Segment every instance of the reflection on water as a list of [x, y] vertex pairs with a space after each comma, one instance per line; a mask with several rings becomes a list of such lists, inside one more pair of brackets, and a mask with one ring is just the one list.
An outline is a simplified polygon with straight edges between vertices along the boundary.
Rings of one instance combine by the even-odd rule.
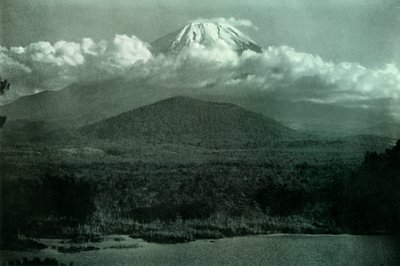
[[[48, 257], [57, 259], [61, 262], [68, 264], [72, 262], [76, 265], [364, 265], [400, 265], [395, 238], [376, 236], [356, 236], [342, 235], [338, 236], [320, 235], [313, 236], [303, 235], [272, 235], [270, 236], [255, 236], [230, 238], [214, 241], [204, 240], [181, 244], [157, 244], [147, 243], [141, 240], [125, 238], [125, 240], [116, 242], [113, 237], [109, 237], [106, 241], [98, 245], [101, 250], [69, 254], [62, 254], [51, 248], [36, 252], [15, 252], [1, 251], [2, 262], [23, 257], [32, 258], [36, 256], [42, 258]], [[60, 245], [58, 240], [43, 240], [50, 246]]]

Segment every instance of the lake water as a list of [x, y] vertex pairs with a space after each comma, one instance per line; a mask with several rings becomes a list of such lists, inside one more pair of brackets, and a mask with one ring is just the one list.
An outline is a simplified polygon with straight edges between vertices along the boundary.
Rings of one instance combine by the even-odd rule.
[[[54, 249], [49, 248], [38, 252], [16, 252], [2, 251], [0, 255], [3, 262], [24, 257], [30, 258], [37, 257], [43, 258], [48, 257], [57, 259], [61, 262], [68, 263], [73, 262], [73, 265], [208, 265], [337, 265], [400, 265], [397, 242], [395, 238], [379, 236], [321, 235], [266, 235], [262, 236], [255, 236], [228, 238], [214, 241], [204, 240], [181, 244], [159, 244], [147, 243], [141, 240], [134, 239], [124, 236], [124, 241], [115, 242], [113, 237], [108, 237], [103, 243], [99, 244], [100, 250], [70, 254], [59, 253]], [[50, 246], [60, 245], [58, 240], [42, 240]], [[131, 248], [109, 248], [116, 245], [125, 246]]]

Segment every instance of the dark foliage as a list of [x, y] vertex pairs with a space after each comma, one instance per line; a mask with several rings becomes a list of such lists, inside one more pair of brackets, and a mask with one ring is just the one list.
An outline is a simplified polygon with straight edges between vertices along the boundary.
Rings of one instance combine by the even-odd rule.
[[20, 251], [37, 250], [44, 249], [48, 247], [44, 244], [30, 239], [3, 239], [0, 241], [0, 245], [1, 249], [3, 249], [15, 251]]
[[23, 178], [7, 180], [1, 179], [1, 201], [2, 205], [1, 220], [1, 234], [3, 239], [13, 239], [20, 233], [28, 231], [33, 233], [37, 230], [44, 229], [50, 234], [60, 231], [60, 226], [76, 226], [86, 221], [91, 216], [95, 209], [93, 192], [94, 184], [75, 177], [71, 175], [58, 172], [57, 177], [47, 172], [42, 176], [31, 179], [23, 179]]
[[304, 207], [307, 200], [307, 195], [302, 187], [292, 187], [282, 184], [269, 184], [268, 186], [260, 190], [256, 196], [256, 199], [264, 211], [271, 213], [273, 215], [282, 215], [286, 216], [290, 214], [301, 212]]
[[81, 179], [76, 178], [72, 175], [66, 175], [60, 178], [59, 176], [55, 176], [51, 175], [45, 175], [41, 182], [37, 196], [37, 201], [46, 215], [50, 210], [50, 214], [59, 217], [69, 217], [80, 222], [84, 222], [94, 212], [95, 208], [93, 200], [93, 185]]
[[353, 168], [342, 162], [331, 162], [322, 164], [298, 163], [284, 165], [275, 163], [239, 160], [176, 164], [171, 163], [117, 162], [102, 163], [92, 162], [25, 164], [21, 166], [8, 164], [3, 165], [8, 174], [1, 179], [2, 201], [1, 223], [2, 238], [12, 240], [20, 234], [28, 236], [53, 236], [81, 239], [85, 242], [91, 241], [100, 233], [124, 233], [133, 234], [157, 241], [184, 241], [202, 237], [218, 238], [222, 236], [276, 232], [363, 233], [373, 234], [380, 233], [391, 234], [398, 233], [400, 206], [400, 141], [396, 146], [382, 154], [368, 153], [360, 167]]
[[353, 230], [359, 233], [399, 233], [400, 215], [400, 139], [392, 149], [387, 149], [384, 153], [380, 154], [373, 152], [366, 154], [364, 161], [361, 165], [350, 178], [346, 188], [348, 205], [347, 210], [347, 219]]
[[10, 89], [10, 84], [7, 79], [2, 80], [0, 76], [0, 95], [2, 95], [7, 91]]
[[7, 119], [7, 117], [5, 116], [0, 116], [0, 128], [4, 128], [3, 127]]
[[[9, 260], [8, 265], [23, 266], [38, 266], [42, 265], [53, 266], [65, 266], [67, 265], [63, 263], [59, 263], [56, 259], [49, 258], [45, 258], [43, 261], [38, 258], [39, 257], [34, 257], [36, 258], [30, 259], [24, 258], [20, 260], [10, 261]], [[74, 263], [70, 263], [69, 266], [72, 266], [73, 264]]]

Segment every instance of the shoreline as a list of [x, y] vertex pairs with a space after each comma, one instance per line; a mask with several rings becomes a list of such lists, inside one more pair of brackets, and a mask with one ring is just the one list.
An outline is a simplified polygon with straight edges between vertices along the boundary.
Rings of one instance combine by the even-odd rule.
[[[9, 249], [0, 249], [0, 252], [13, 252], [17, 253], [34, 252], [39, 252], [48, 249], [54, 249], [56, 252], [58, 248], [63, 247], [78, 248], [83, 247], [87, 250], [63, 251], [58, 250], [61, 253], [72, 253], [89, 252], [97, 249], [97, 247], [101, 247], [105, 244], [116, 243], [120, 243], [121, 248], [130, 248], [123, 245], [126, 243], [130, 243], [134, 242], [149, 245], [155, 244], [160, 245], [173, 245], [198, 242], [212, 242], [236, 239], [245, 238], [258, 238], [291, 237], [307, 238], [326, 237], [330, 237], [334, 238], [338, 237], [361, 238], [371, 237], [388, 238], [400, 242], [400, 236], [396, 235], [374, 234], [349, 234], [345, 233], [333, 234], [324, 234], [318, 233], [314, 234], [304, 233], [276, 233], [264, 234], [235, 235], [231, 236], [226, 236], [219, 238], [205, 238], [193, 239], [189, 241], [174, 242], [170, 241], [149, 241], [139, 236], [137, 237], [133, 237], [127, 234], [110, 234], [102, 235], [102, 240], [93, 242], [91, 241], [75, 242], [69, 238], [60, 238], [56, 237], [52, 238], [45, 237], [29, 238], [23, 239], [28, 241], [35, 242], [36, 246], [43, 245], [41, 248], [27, 248], [19, 250]], [[116, 247], [108, 247], [112, 249]], [[138, 247], [130, 247], [134, 249]]]
[[[106, 265], [151, 265], [230, 265], [262, 265], [269, 262], [269, 265], [314, 265], [315, 261], [328, 265], [337, 265], [338, 261], [348, 263], [343, 265], [363, 265], [377, 265], [371, 263], [378, 261], [382, 265], [392, 265], [396, 258], [395, 248], [398, 238], [387, 236], [350, 235], [346, 234], [339, 235], [323, 234], [312, 235], [307, 234], [268, 234], [257, 235], [228, 237], [216, 240], [201, 239], [196, 241], [174, 244], [149, 243], [139, 239], [132, 239], [125, 235], [111, 235], [105, 236], [105, 242], [95, 243], [99, 249], [90, 251], [75, 253], [62, 253], [50, 247], [40, 251], [29, 251], [21, 252], [0, 250], [1, 263], [25, 259], [29, 260], [38, 259], [42, 261], [46, 259], [54, 259], [65, 265]], [[60, 239], [39, 239], [49, 245], [56, 243], [60, 245]], [[124, 241], [111, 241], [117, 237], [124, 238]], [[332, 256], [325, 256], [327, 252]]]

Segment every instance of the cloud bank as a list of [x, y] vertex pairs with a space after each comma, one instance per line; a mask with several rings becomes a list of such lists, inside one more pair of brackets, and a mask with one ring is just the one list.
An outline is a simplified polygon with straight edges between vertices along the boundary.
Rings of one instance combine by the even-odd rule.
[[[143, 66], [146, 70], [148, 81], [151, 85], [160, 86], [164, 88], [180, 88], [184, 90], [188, 88], [204, 89], [227, 94], [241, 94], [268, 95], [290, 101], [309, 101], [318, 103], [333, 104], [345, 106], [370, 108], [381, 107], [389, 108], [391, 112], [397, 112], [396, 107], [400, 102], [400, 69], [394, 64], [388, 64], [379, 69], [369, 69], [358, 64], [345, 62], [337, 64], [325, 61], [321, 58], [307, 53], [298, 52], [294, 49], [286, 46], [278, 47], [268, 47], [260, 54], [248, 50], [240, 55], [231, 50], [222, 43], [218, 43], [212, 47], [205, 47], [201, 45], [192, 46], [181, 51], [178, 55], [154, 57]], [[378, 106], [382, 101], [391, 102], [391, 106]]]
[[[290, 101], [308, 101], [349, 106], [362, 106], [366, 108], [373, 108], [384, 99], [389, 100], [391, 111], [400, 115], [398, 107], [400, 102], [400, 69], [394, 64], [388, 64], [379, 69], [369, 69], [358, 64], [345, 62], [341, 63], [327, 62], [318, 56], [300, 52], [290, 47], [268, 47], [261, 53], [246, 51], [240, 55], [223, 44], [216, 41], [215, 45], [206, 47], [198, 44], [184, 48], [180, 53], [171, 55], [152, 55], [148, 44], [134, 36], [116, 35], [112, 41], [96, 41], [86, 37], [80, 43], [63, 41], [52, 44], [45, 42], [32, 43], [26, 47], [0, 48], [0, 75], [12, 82], [12, 89], [4, 96], [0, 96], [0, 103], [9, 102], [23, 95], [35, 93], [44, 90], [57, 90], [75, 82], [114, 78], [143, 79], [150, 85], [165, 89], [171, 88], [184, 90], [191, 89], [213, 91], [226, 94], [242, 92], [258, 95], [269, 95]], [[252, 23], [232, 19], [227, 20], [230, 24], [241, 23], [250, 27]]]
[[35, 93], [45, 90], [59, 90], [70, 84], [81, 80], [86, 81], [111, 78], [116, 77], [121, 73], [135, 65], [136, 63], [148, 61], [152, 56], [148, 48], [148, 44], [140, 40], [136, 36], [116, 35], [114, 39], [109, 42], [103, 41], [95, 42], [89, 38], [85, 38], [79, 43], [74, 42], [60, 41], [53, 44], [46, 42], [41, 42], [33, 43], [25, 47], [16, 47], [6, 48], [0, 46], [0, 74], [3, 78], [7, 78], [12, 84], [12, 89], [3, 96], [0, 96], [0, 104], [12, 101], [21, 96]]

